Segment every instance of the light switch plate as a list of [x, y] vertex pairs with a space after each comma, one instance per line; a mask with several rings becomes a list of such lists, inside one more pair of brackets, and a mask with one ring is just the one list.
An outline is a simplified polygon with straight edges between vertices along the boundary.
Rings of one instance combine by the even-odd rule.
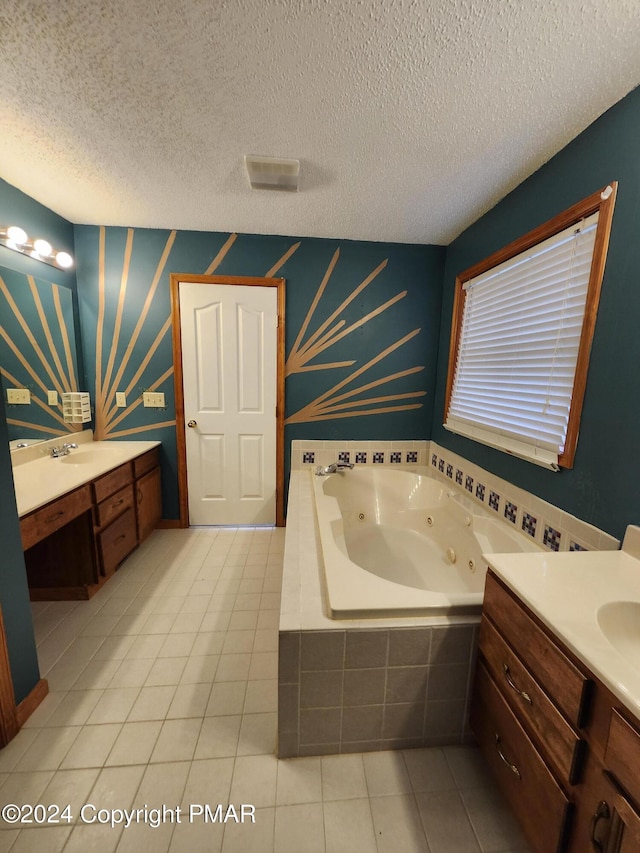
[[126, 396], [125, 392], [116, 392], [115, 398], [116, 400], [116, 406], [121, 408], [126, 406]]
[[7, 403], [12, 404], [30, 404], [30, 393], [29, 389], [11, 388], [7, 390]]
[[162, 392], [143, 392], [143, 406], [146, 407], [165, 408], [165, 394]]
[[58, 405], [58, 392], [54, 390], [47, 390], [47, 399], [48, 405]]

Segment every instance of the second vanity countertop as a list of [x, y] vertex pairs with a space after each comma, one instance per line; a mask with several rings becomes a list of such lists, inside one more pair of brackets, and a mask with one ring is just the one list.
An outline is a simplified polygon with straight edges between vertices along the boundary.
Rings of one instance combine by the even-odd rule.
[[640, 602], [640, 559], [626, 551], [615, 551], [562, 552], [515, 554], [489, 554], [483, 555], [493, 570], [523, 602], [611, 691], [636, 717], [640, 718], [640, 624], [630, 627], [633, 634], [630, 641], [639, 645], [635, 666], [609, 641], [598, 624], [598, 611], [605, 605], [615, 602]]
[[[24, 462], [19, 457], [13, 464], [13, 474], [18, 515], [21, 517], [119, 466], [160, 445], [160, 441], [93, 441], [91, 431], [71, 435], [56, 440], [44, 442], [28, 448], [24, 451]], [[64, 441], [78, 443], [78, 449], [71, 449], [68, 455], [54, 458], [49, 455], [51, 447], [61, 445]]]

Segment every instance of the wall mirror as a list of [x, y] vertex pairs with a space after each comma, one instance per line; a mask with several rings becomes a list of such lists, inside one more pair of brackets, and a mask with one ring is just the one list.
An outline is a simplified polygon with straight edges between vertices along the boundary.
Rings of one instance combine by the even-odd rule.
[[44, 440], [78, 430], [82, 426], [64, 423], [61, 393], [78, 390], [79, 385], [73, 293], [69, 288], [0, 266], [0, 382], [5, 405], [10, 446]]

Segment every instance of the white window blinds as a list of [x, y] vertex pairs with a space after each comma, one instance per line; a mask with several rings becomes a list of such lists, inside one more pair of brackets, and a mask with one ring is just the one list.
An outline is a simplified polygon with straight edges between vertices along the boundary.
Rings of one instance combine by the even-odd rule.
[[574, 225], [465, 283], [465, 295], [461, 329], [450, 402], [445, 423], [446, 429], [555, 469], [565, 443], [598, 218], [597, 212]]

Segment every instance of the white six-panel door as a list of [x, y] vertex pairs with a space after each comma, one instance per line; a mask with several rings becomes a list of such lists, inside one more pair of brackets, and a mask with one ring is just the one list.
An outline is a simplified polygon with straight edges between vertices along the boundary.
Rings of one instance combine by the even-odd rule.
[[271, 287], [179, 282], [179, 292], [189, 515], [189, 524], [196, 525], [274, 524], [276, 519], [276, 370], [277, 348], [277, 289]]

